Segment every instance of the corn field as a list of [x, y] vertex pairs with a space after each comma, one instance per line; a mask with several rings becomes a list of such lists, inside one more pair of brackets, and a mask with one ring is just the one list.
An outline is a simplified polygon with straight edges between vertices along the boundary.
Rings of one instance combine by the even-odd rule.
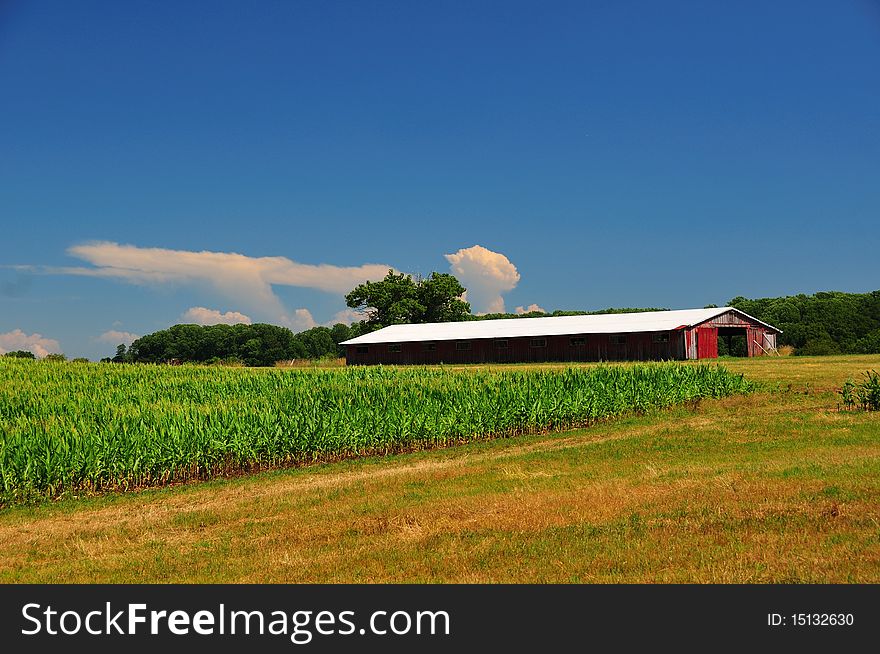
[[211, 367], [91, 364], [37, 362], [0, 358], [0, 506], [69, 494], [131, 489], [334, 459], [445, 446], [480, 439], [584, 426], [616, 416], [645, 412], [706, 397], [719, 397], [750, 391], [751, 383], [719, 366], [667, 364], [586, 367], [551, 370], [408, 368], [367, 367], [321, 370], [243, 369]]

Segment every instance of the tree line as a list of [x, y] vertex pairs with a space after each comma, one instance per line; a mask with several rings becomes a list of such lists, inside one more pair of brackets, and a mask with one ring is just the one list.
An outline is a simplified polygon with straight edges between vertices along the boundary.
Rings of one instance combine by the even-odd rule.
[[[107, 362], [163, 363], [168, 361], [206, 363], [239, 363], [249, 366], [270, 366], [281, 360], [316, 359], [345, 356], [342, 341], [394, 324], [617, 313], [665, 310], [661, 308], [609, 308], [596, 311], [535, 311], [522, 314], [497, 313], [474, 316], [466, 299], [466, 290], [453, 275], [433, 272], [428, 278], [414, 277], [389, 270], [385, 278], [376, 282], [369, 281], [359, 285], [346, 295], [346, 305], [363, 313], [364, 319], [349, 325], [317, 326], [299, 333], [280, 326], [267, 324], [209, 325], [181, 324], [138, 338], [128, 347], [119, 345], [115, 356], [102, 359]], [[791, 346], [796, 354], [809, 355], [860, 353], [880, 353], [880, 294], [880, 290], [867, 293], [820, 292], [816, 294], [754, 299], [737, 296], [728, 304], [783, 330], [777, 344]], [[719, 354], [745, 354], [745, 343], [733, 342], [731, 352], [721, 340]], [[14, 357], [34, 357], [29, 351], [15, 351], [5, 355]]]
[[352, 327], [341, 323], [332, 327], [318, 326], [296, 334], [286, 327], [268, 324], [258, 323], [229, 325], [221, 324], [206, 326], [191, 324], [181, 324], [137, 338], [127, 349], [124, 344], [118, 346], [116, 356], [102, 360], [117, 363], [219, 363], [252, 366], [271, 366], [282, 360], [334, 358], [344, 354], [338, 343], [356, 335]]
[[[471, 315], [469, 305], [459, 298], [465, 291], [452, 275], [434, 275], [426, 280], [414, 280], [406, 276], [390, 273], [383, 281], [362, 284], [347, 296], [348, 305], [365, 311], [365, 320], [349, 325], [320, 326], [296, 334], [285, 328], [266, 324], [197, 326], [179, 325], [140, 338], [113, 361], [162, 362], [175, 359], [184, 362], [238, 361], [248, 366], [266, 366], [285, 359], [315, 359], [344, 356], [340, 342], [388, 325], [399, 323], [579, 315], [664, 310], [660, 308], [610, 308], [592, 312], [576, 311], [531, 312], [523, 314], [498, 313], [479, 316]], [[830, 292], [772, 298], [749, 299], [739, 295], [728, 304], [783, 330], [778, 339], [778, 346], [790, 345], [798, 355], [880, 353], [880, 291], [861, 294]], [[733, 351], [727, 352], [725, 343], [719, 341], [720, 354], [745, 354], [744, 343], [733, 342]]]
[[869, 353], [880, 353], [880, 290], [867, 293], [819, 292], [812, 295], [800, 295], [772, 298], [750, 299], [741, 296], [731, 299], [730, 305], [783, 330], [777, 340], [778, 345], [787, 345], [793, 347], [796, 354], [807, 355]]

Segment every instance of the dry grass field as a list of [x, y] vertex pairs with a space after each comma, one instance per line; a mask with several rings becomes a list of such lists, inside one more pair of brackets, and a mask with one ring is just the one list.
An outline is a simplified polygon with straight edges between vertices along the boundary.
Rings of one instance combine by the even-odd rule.
[[846, 378], [880, 366], [880, 356], [788, 357], [724, 361], [727, 366], [765, 385], [759, 392], [602, 424], [584, 430], [480, 442], [448, 449], [364, 459], [120, 495], [78, 499], [0, 511], [0, 582], [663, 582], [880, 582], [880, 413], [838, 413], [836, 392]]

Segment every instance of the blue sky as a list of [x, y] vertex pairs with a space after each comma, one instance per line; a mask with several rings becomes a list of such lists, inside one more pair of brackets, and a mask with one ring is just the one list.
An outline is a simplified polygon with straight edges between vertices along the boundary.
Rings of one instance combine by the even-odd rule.
[[549, 310], [632, 306], [699, 307], [741, 296], [768, 296], [825, 290], [864, 291], [880, 288], [880, 8], [876, 2], [397, 2], [30, 2], [0, 3], [0, 348], [42, 347], [95, 358], [113, 353], [116, 341], [186, 320], [269, 321], [298, 328], [344, 318], [344, 289], [388, 266], [421, 275], [458, 266], [476, 309], [537, 305]]

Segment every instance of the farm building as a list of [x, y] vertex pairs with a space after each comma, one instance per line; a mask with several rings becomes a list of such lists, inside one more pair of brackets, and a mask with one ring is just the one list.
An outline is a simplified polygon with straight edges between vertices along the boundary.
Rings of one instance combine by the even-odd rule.
[[486, 320], [441, 323], [393, 325], [343, 342], [348, 365], [576, 361], [691, 359], [717, 358], [719, 338], [745, 337], [749, 357], [775, 352], [778, 329], [734, 308], [717, 308], [573, 316]]

